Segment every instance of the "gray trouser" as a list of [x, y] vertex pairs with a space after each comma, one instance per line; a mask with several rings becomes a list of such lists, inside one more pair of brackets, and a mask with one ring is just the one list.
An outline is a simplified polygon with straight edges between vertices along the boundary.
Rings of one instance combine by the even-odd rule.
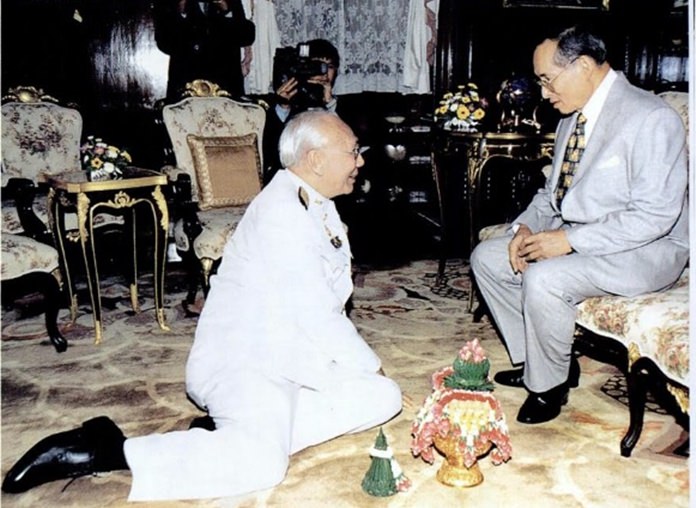
[[511, 237], [505, 236], [484, 241], [477, 246], [471, 256], [471, 265], [476, 281], [502, 336], [513, 364], [525, 363], [524, 382], [532, 392], [544, 392], [567, 380], [575, 327], [576, 305], [589, 297], [611, 294], [633, 295], [661, 289], [672, 284], [676, 278], [674, 266], [668, 268], [661, 262], [667, 248], [674, 248], [659, 242], [643, 247], [640, 258], [642, 267], [636, 266], [636, 251], [602, 256], [584, 256], [576, 253], [531, 263], [523, 274], [514, 274], [509, 263], [508, 247]]

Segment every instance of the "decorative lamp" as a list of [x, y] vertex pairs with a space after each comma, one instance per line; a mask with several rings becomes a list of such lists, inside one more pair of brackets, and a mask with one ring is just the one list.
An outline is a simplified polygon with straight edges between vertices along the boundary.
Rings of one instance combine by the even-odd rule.
[[501, 116], [498, 126], [498, 132], [539, 132], [541, 127], [536, 118], [536, 113], [540, 100], [539, 88], [531, 78], [525, 77], [513, 77], [502, 82], [496, 98], [501, 108]]
[[435, 372], [432, 377], [432, 392], [425, 400], [412, 425], [411, 453], [416, 457], [420, 455], [422, 459], [430, 464], [434, 462], [434, 448], [446, 457], [437, 473], [437, 480], [446, 485], [457, 487], [471, 487], [479, 484], [484, 480], [478, 464], [479, 458], [489, 454], [495, 466], [506, 462], [511, 456], [511, 448], [505, 416], [498, 401], [492, 394], [493, 386], [489, 378], [490, 363], [478, 339], [472, 339], [462, 347], [452, 365]]

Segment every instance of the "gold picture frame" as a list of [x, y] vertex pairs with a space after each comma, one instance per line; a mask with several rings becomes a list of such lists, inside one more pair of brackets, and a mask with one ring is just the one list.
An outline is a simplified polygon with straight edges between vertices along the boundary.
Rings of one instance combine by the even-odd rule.
[[609, 9], [610, 0], [503, 0], [503, 7], [509, 8], [518, 7], [552, 8], [596, 10], [601, 10], [605, 11]]

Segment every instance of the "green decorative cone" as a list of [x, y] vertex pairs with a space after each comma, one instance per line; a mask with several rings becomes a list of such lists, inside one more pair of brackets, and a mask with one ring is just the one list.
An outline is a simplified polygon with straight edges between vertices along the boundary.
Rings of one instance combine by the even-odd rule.
[[391, 465], [391, 459], [388, 455], [388, 445], [381, 427], [371, 453], [372, 461], [370, 467], [364, 477], [362, 483], [362, 489], [368, 494], [373, 496], [382, 497], [390, 496], [397, 493], [397, 488]]
[[490, 363], [488, 359], [482, 361], [477, 363], [464, 361], [460, 358], [456, 358], [453, 364], [453, 374], [444, 378], [444, 384], [447, 388], [471, 390], [476, 391], [491, 391], [495, 388], [488, 378]]

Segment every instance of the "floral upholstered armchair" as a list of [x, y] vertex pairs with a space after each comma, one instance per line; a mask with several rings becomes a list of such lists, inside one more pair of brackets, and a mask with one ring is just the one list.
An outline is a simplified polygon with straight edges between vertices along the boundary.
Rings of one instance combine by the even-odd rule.
[[24, 234], [36, 238], [47, 239], [50, 235], [45, 189], [41, 189], [45, 176], [80, 169], [79, 150], [82, 132], [82, 117], [77, 109], [60, 105], [56, 99], [33, 87], [25, 86], [12, 89], [2, 99], [2, 187], [4, 192], [2, 206], [2, 233]]
[[40, 242], [29, 237], [7, 233], [3, 233], [0, 237], [2, 252], [2, 260], [0, 278], [2, 282], [2, 291], [3, 305], [14, 295], [26, 292], [26, 288], [33, 288], [43, 294], [44, 301], [46, 329], [50, 340], [57, 352], [64, 352], [67, 348], [67, 342], [61, 333], [57, 324], [57, 319], [62, 300], [62, 279], [59, 267], [59, 258], [58, 251], [53, 247]]
[[618, 341], [627, 351], [626, 364], [630, 417], [629, 427], [621, 443], [621, 455], [629, 457], [641, 434], [646, 397], [647, 378], [663, 383], [676, 400], [679, 408], [688, 415], [689, 401], [689, 271], [687, 267], [675, 285], [666, 291], [645, 294], [632, 297], [608, 296], [587, 299], [579, 305], [576, 321], [578, 328], [578, 340], [593, 340], [587, 337], [587, 332]]
[[208, 292], [210, 275], [215, 271], [221, 259], [225, 242], [239, 222], [248, 204], [262, 188], [262, 139], [266, 116], [265, 108], [257, 104], [235, 101], [215, 84], [204, 80], [197, 80], [188, 84], [183, 98], [178, 102], [162, 106], [162, 121], [170, 142], [175, 164], [162, 168], [173, 184], [173, 234], [177, 250], [187, 267], [189, 274], [189, 290], [184, 304], [186, 308], [195, 303], [198, 290], [202, 285], [204, 296]]
[[59, 257], [48, 226], [46, 191], [42, 186], [46, 175], [79, 169], [79, 149], [82, 126], [82, 118], [76, 109], [59, 105], [57, 100], [34, 87], [25, 86], [12, 89], [3, 97], [2, 117], [2, 270], [3, 304], [9, 304], [10, 300], [30, 289], [43, 293], [47, 331], [51, 341], [58, 352], [66, 351], [67, 343], [57, 326], [57, 314], [63, 303], [62, 280], [59, 268]]
[[[62, 104], [55, 98], [32, 86], [20, 86], [10, 90], [2, 98], [2, 187], [3, 191], [2, 212], [2, 232], [27, 235], [36, 238], [48, 238], [50, 234], [46, 194], [45, 177], [71, 171], [82, 171], [80, 150], [83, 124], [82, 117], [75, 104]], [[108, 214], [98, 214], [94, 227], [123, 225], [122, 218]], [[66, 217], [67, 229], [77, 228], [76, 217]]]

